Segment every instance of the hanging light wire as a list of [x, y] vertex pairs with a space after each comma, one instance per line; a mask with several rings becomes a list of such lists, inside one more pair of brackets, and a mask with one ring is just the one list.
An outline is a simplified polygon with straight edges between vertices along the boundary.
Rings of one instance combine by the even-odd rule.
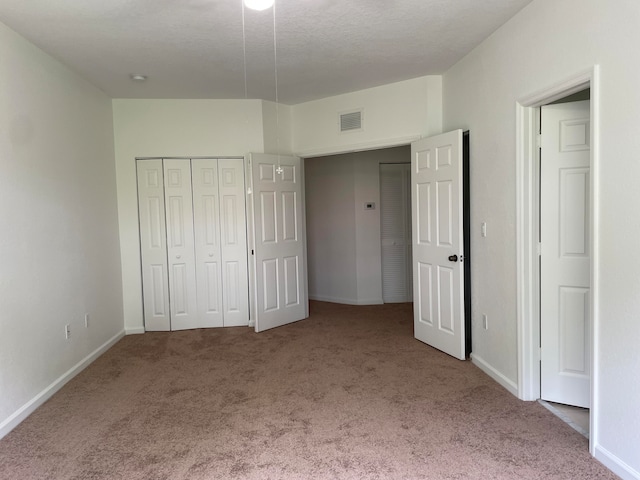
[[280, 159], [281, 155], [280, 148], [280, 139], [279, 116], [279, 106], [278, 83], [277, 47], [276, 22], [276, 3], [274, 0], [273, 8], [273, 33], [274, 55], [274, 68], [275, 90], [276, 114], [276, 147], [278, 170], [281, 174], [282, 171], [280, 163], [281, 163]]
[[[280, 175], [282, 172], [281, 165], [280, 139], [279, 104], [278, 81], [277, 50], [276, 16], [276, 4], [274, 0], [273, 8], [273, 36], [274, 58], [274, 70], [275, 92], [276, 114], [276, 143], [277, 165], [277, 170]], [[244, 83], [244, 92], [245, 100], [248, 100], [247, 60], [246, 43], [245, 5], [244, 0], [240, 0], [242, 9], [242, 23], [243, 45], [243, 61]], [[248, 112], [247, 114], [246, 121], [248, 130]], [[245, 130], [245, 134], [247, 134], [246, 129]]]
[[[278, 174], [282, 174], [282, 168], [280, 164], [280, 99], [278, 95], [278, 38], [276, 32], [276, 4], [274, 0], [273, 7], [273, 72], [275, 84], [276, 116], [276, 151], [278, 167], [277, 170]], [[242, 53], [244, 77], [244, 99], [249, 100], [249, 94], [247, 76], [247, 40], [245, 16], [245, 4], [244, 0], [240, 0], [242, 11]], [[245, 132], [246, 137], [249, 121], [249, 117], [247, 112], [245, 121], [247, 125]]]
[[243, 60], [244, 82], [244, 95], [246, 101], [248, 98], [247, 73], [247, 65], [246, 42], [246, 36], [245, 13], [245, 7], [244, 0], [240, 0], [241, 4], [242, 20], [242, 25], [243, 47]]

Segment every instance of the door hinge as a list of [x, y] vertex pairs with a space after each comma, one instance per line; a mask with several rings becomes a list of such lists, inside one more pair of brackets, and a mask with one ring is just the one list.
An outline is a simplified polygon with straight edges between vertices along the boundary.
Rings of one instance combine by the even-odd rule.
[[541, 254], [541, 243], [537, 243], [536, 248], [536, 252], [539, 257]]
[[251, 255], [254, 255], [254, 251], [253, 248], [251, 251]]
[[541, 133], [537, 133], [535, 143], [536, 141], [536, 146], [537, 148], [541, 148], [542, 139], [542, 135]]

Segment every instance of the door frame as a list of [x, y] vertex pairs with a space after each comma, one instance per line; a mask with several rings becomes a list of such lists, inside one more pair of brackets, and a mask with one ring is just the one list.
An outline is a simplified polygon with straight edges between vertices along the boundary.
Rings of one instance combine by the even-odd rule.
[[590, 131], [591, 139], [590, 162], [590, 236], [592, 240], [590, 248], [590, 333], [591, 374], [589, 451], [594, 456], [597, 442], [598, 390], [598, 365], [599, 321], [598, 314], [599, 280], [598, 262], [599, 240], [597, 234], [599, 230], [599, 143], [600, 133], [599, 116], [600, 100], [599, 65], [590, 68], [564, 80], [522, 97], [516, 101], [516, 182], [517, 242], [517, 341], [518, 363], [518, 399], [534, 401], [540, 398], [540, 363], [539, 260], [539, 194], [537, 112], [541, 106], [590, 87]]

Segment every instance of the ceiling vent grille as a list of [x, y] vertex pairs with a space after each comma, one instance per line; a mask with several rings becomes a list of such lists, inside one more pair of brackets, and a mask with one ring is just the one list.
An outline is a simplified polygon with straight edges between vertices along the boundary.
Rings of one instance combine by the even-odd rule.
[[359, 111], [354, 111], [340, 114], [340, 131], [343, 132], [354, 131], [362, 129], [362, 110], [357, 110]]

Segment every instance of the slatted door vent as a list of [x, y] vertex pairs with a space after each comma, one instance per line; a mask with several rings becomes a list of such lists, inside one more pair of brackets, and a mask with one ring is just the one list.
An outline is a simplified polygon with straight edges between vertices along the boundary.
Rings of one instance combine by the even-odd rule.
[[349, 112], [340, 114], [340, 131], [343, 132], [353, 131], [362, 129], [362, 109], [357, 111]]

